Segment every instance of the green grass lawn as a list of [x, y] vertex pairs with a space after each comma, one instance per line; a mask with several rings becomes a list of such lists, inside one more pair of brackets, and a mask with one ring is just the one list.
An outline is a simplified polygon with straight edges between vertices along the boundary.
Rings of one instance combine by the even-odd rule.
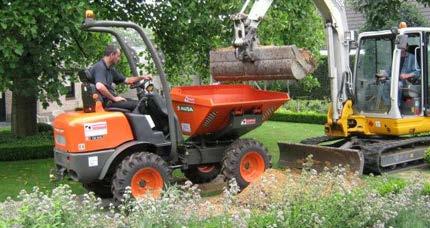
[[309, 124], [301, 123], [281, 122], [267, 121], [260, 127], [243, 136], [242, 138], [253, 138], [263, 143], [267, 148], [272, 155], [272, 163], [275, 165], [279, 159], [279, 151], [278, 147], [277, 142], [281, 141], [298, 142], [306, 138], [320, 136], [324, 135], [323, 125]]
[[[47, 191], [62, 183], [66, 183], [70, 185], [75, 193], [79, 194], [85, 192], [79, 183], [71, 181], [63, 181], [59, 183], [51, 183], [49, 177], [50, 171], [54, 166], [53, 159], [43, 159], [39, 160], [32, 160], [8, 162], [0, 162], [0, 181], [1, 185], [0, 198], [1, 202], [9, 196], [14, 197], [23, 189], [30, 191], [34, 186], [38, 186], [43, 190]], [[275, 165], [279, 158], [279, 152], [277, 144], [278, 141], [298, 142], [303, 139], [323, 135], [323, 125], [279, 122], [270, 121], [265, 123], [257, 129], [243, 136], [243, 138], [255, 138], [264, 144], [272, 155], [272, 161]], [[408, 171], [392, 174], [394, 176], [407, 179], [412, 175], [423, 173], [430, 178], [430, 170], [418, 170]]]
[[[35, 186], [37, 186], [43, 190], [49, 190], [61, 183], [66, 183], [72, 186], [73, 191], [78, 194], [86, 191], [79, 185], [81, 184], [71, 181], [63, 181], [59, 183], [50, 182], [49, 176], [51, 168], [54, 168], [54, 164], [52, 159], [41, 159], [39, 160], [31, 160], [7, 162], [0, 162], [0, 182], [2, 187], [0, 193], [0, 201], [2, 201], [9, 196], [14, 197], [23, 189], [30, 191]], [[275, 162], [279, 159], [279, 154], [277, 144], [278, 141], [292, 141], [297, 142], [304, 138], [315, 136], [323, 134], [323, 127], [320, 125], [278, 122], [272, 122], [270, 121], [265, 123], [260, 127], [244, 136], [246, 138], [255, 138], [265, 145], [273, 156], [273, 161]]]
[[70, 185], [73, 191], [78, 194], [85, 192], [79, 183], [65, 180], [58, 183], [51, 182], [49, 177], [51, 169], [55, 167], [52, 159], [40, 159], [38, 160], [12, 161], [13, 162], [0, 162], [0, 181], [1, 185], [0, 198], [0, 202], [5, 200], [9, 196], [13, 198], [17, 196], [19, 192], [23, 189], [30, 192], [34, 186], [38, 186], [43, 191], [49, 191], [60, 184], [66, 184]]

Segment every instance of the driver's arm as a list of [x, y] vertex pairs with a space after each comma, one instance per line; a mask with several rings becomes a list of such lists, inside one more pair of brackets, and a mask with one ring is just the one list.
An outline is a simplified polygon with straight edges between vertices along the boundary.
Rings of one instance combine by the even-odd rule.
[[125, 83], [130, 85], [141, 80], [146, 79], [151, 79], [153, 78], [149, 75], [141, 76], [132, 76], [127, 78], [125, 77], [119, 72], [114, 68], [112, 68], [113, 76], [114, 77], [113, 80], [115, 84], [122, 83], [124, 82]]
[[146, 76], [132, 76], [125, 79], [125, 83], [130, 84], [132, 84], [138, 81], [146, 79], [151, 79], [153, 78], [149, 75], [144, 75]]
[[105, 97], [112, 101], [117, 102], [125, 100], [125, 99], [119, 96], [116, 97], [111, 94], [110, 92], [103, 83], [99, 82], [97, 82], [96, 85], [96, 89]]
[[124, 100], [126, 100], [125, 99], [119, 96], [113, 96], [111, 92], [107, 89], [106, 85], [107, 85], [106, 77], [102, 72], [104, 71], [99, 69], [94, 69], [94, 77], [96, 89], [97, 89], [99, 93], [110, 100], [114, 102], [118, 102]]

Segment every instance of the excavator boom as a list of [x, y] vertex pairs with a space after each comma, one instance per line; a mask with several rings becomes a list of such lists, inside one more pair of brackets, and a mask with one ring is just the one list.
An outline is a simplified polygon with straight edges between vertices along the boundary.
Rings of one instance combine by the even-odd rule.
[[[297, 48], [293, 45], [287, 46], [258, 46], [257, 28], [272, 4], [273, 0], [254, 0], [252, 7], [250, 4], [251, 0], [247, 0], [239, 13], [232, 16], [234, 22], [235, 36], [233, 47], [216, 50], [210, 53], [210, 66], [212, 75], [215, 80], [222, 81], [267, 80], [300, 80], [316, 68], [309, 52]], [[313, 0], [325, 23], [328, 52], [328, 61], [329, 69], [328, 76], [330, 80], [331, 102], [328, 127], [336, 126], [344, 111], [344, 104], [352, 97], [352, 75], [349, 64], [349, 51], [350, 43], [354, 42], [353, 33], [349, 31], [346, 19], [345, 8], [343, 1], [333, 0]], [[313, 145], [279, 142], [280, 156], [279, 165], [300, 168], [308, 155], [312, 154], [315, 167], [321, 167], [341, 164], [349, 166], [352, 171], [362, 173], [364, 164], [363, 155], [360, 151], [348, 148], [339, 148]], [[248, 14], [245, 12], [250, 9]]]

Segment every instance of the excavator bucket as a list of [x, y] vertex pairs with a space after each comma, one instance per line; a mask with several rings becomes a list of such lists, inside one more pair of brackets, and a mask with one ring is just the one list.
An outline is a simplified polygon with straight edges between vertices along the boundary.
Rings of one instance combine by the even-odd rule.
[[312, 154], [312, 168], [321, 171], [326, 167], [330, 168], [338, 165], [347, 166], [351, 172], [358, 172], [360, 176], [363, 174], [364, 162], [364, 157], [361, 151], [350, 149], [345, 149], [326, 146], [302, 144], [296, 143], [278, 142], [280, 154], [279, 166], [282, 168], [293, 168], [302, 169], [307, 157]]
[[310, 52], [304, 49], [299, 49], [294, 45], [290, 45], [286, 46], [259, 46], [253, 49], [253, 61], [242, 61], [237, 58], [235, 50], [233, 47], [223, 48], [211, 51], [210, 54], [210, 68], [212, 77], [218, 81], [238, 81], [261, 80], [298, 80], [302, 79], [308, 74], [312, 73], [315, 69], [316, 64], [315, 63]]

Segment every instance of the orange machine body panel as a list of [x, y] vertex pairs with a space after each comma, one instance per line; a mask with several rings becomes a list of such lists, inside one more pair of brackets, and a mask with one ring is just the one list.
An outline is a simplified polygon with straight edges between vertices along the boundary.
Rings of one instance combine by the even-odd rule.
[[126, 142], [134, 139], [132, 131], [126, 116], [120, 112], [112, 112], [99, 111], [90, 113], [78, 112], [66, 112], [56, 117], [53, 123], [55, 144], [55, 148], [62, 151], [74, 153], [77, 153], [102, 150], [115, 148], [120, 145]]
[[267, 120], [272, 114], [278, 108], [290, 98], [287, 93], [258, 90], [248, 85], [210, 85], [208, 86], [186, 86], [173, 88], [171, 92], [173, 107], [178, 117], [183, 134], [191, 136], [207, 134], [216, 132], [222, 129], [230, 122], [229, 118], [232, 113], [255, 114], [258, 112], [263, 115], [263, 121]]

